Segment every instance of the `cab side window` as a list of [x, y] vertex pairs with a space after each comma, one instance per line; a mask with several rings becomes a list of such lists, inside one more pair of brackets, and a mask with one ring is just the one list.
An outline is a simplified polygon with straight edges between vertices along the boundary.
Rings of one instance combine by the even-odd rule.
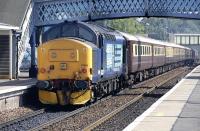
[[60, 30], [61, 32], [61, 26], [57, 26], [59, 27], [52, 28], [45, 32], [42, 37], [42, 42], [44, 42], [55, 39], [60, 37], [61, 33]]
[[88, 30], [84, 28], [80, 27], [79, 28], [79, 38], [81, 38], [88, 41], [96, 43], [94, 37], [94, 35]]

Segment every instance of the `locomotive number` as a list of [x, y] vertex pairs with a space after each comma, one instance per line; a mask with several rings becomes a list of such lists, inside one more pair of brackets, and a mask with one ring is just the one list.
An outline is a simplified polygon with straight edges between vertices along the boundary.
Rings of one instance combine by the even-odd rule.
[[67, 64], [65, 63], [61, 63], [60, 66], [61, 71], [62, 70], [66, 70], [67, 68]]

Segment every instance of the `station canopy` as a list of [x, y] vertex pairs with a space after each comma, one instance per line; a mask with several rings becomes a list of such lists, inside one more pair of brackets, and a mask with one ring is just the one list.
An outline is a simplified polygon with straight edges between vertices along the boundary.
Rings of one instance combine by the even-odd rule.
[[3, 25], [8, 25], [14, 27], [20, 27], [24, 18], [25, 14], [29, 4], [30, 0], [0, 0], [0, 24]]

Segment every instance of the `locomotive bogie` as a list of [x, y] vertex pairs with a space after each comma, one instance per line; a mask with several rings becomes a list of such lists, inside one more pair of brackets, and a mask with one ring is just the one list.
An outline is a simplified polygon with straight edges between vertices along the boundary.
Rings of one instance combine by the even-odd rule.
[[47, 90], [39, 90], [39, 99], [41, 103], [46, 104], [57, 105], [55, 104], [64, 105], [70, 104], [73, 105], [82, 105], [86, 103], [91, 100], [94, 96], [93, 95], [93, 91], [89, 89], [84, 89], [86, 90], [74, 91], [73, 92], [69, 91], [58, 90], [55, 92]]

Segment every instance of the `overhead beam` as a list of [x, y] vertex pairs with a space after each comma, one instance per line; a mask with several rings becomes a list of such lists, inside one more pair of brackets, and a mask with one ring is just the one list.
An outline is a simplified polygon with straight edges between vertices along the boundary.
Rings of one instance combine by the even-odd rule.
[[34, 22], [36, 26], [39, 26], [55, 24], [62, 22], [66, 20], [71, 21], [75, 20], [86, 21], [106, 19], [124, 18], [131, 17], [170, 17], [183, 18], [196, 19], [200, 19], [200, 0], [44, 0], [46, 1], [40, 0], [35, 0], [34, 15]]

